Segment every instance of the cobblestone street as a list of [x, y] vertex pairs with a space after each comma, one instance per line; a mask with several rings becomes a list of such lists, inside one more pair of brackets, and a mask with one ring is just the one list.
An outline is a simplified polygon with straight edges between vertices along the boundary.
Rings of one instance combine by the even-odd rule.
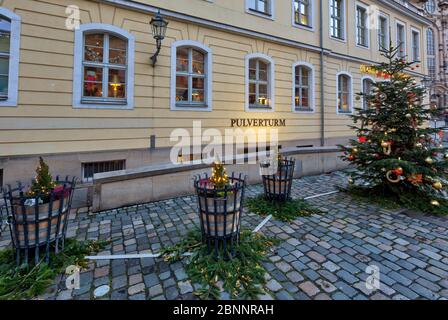
[[[308, 200], [322, 210], [322, 214], [296, 219], [292, 224], [271, 220], [260, 230], [266, 235], [274, 236], [282, 241], [268, 257], [265, 263], [267, 282], [264, 294], [259, 299], [335, 299], [339, 300], [352, 299], [448, 299], [448, 218], [435, 218], [417, 214], [407, 214], [399, 210], [387, 210], [355, 200], [343, 193], [336, 193]], [[198, 223], [195, 196], [188, 196], [93, 214], [81, 210], [72, 214], [67, 236], [82, 239], [113, 240], [101, 254], [112, 254], [156, 252], [163, 247], [177, 242]], [[77, 290], [65, 290], [65, 278], [59, 277], [43, 299], [93, 299], [93, 289], [105, 284], [112, 288], [106, 299], [194, 299], [195, 285], [187, 279], [183, 262], [169, 264], [160, 259], [135, 259], [92, 262], [88, 270], [83, 270], [81, 276], [81, 288]], [[333, 191], [347, 180], [341, 172], [331, 174], [308, 177], [293, 181], [293, 197], [305, 197]], [[366, 290], [367, 266], [380, 267], [380, 290], [371, 291]], [[245, 211], [242, 225], [253, 230], [264, 218]], [[247, 197], [253, 196], [263, 191], [261, 184], [248, 187]], [[0, 248], [9, 244], [9, 232], [4, 230], [0, 239]], [[223, 293], [221, 298], [226, 299], [227, 295]]]

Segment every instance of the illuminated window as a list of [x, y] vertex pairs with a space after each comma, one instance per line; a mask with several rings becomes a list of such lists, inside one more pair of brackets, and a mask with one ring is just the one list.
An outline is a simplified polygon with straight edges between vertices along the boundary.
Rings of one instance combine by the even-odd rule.
[[312, 26], [312, 1], [310, 0], [294, 0], [293, 2], [294, 14], [294, 22], [296, 25], [310, 27]]
[[197, 42], [188, 40], [176, 41], [172, 46], [172, 56], [171, 103], [171, 110], [187, 110], [210, 111], [212, 102], [212, 93], [211, 89], [212, 85], [212, 56], [211, 49]]
[[[374, 86], [374, 82], [373, 80], [369, 78], [365, 78], [362, 82], [362, 87], [364, 96], [363, 97], [363, 109], [367, 109], [368, 107], [368, 96], [372, 94], [373, 92]], [[367, 94], [367, 98], [366, 96]]]
[[269, 109], [273, 107], [273, 86], [274, 76], [272, 59], [266, 56], [260, 54], [256, 54], [253, 56], [246, 57], [247, 79], [247, 103], [249, 109]]
[[97, 24], [85, 24], [75, 31], [75, 71], [73, 103], [75, 107], [114, 108], [133, 108], [134, 54], [134, 37], [126, 31], [111, 25]]
[[345, 73], [342, 73], [337, 76], [337, 88], [338, 92], [337, 97], [337, 107], [338, 113], [344, 114], [345, 113], [352, 113], [352, 104], [353, 106], [352, 97], [352, 81], [351, 76]]
[[311, 65], [302, 62], [298, 62], [294, 67], [294, 91], [293, 95], [294, 99], [294, 111], [314, 111], [314, 71]]

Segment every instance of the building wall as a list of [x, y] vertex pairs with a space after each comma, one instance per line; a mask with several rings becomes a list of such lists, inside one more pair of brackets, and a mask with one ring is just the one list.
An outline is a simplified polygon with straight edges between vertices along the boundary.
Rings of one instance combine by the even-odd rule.
[[[151, 66], [149, 59], [155, 49], [149, 23], [152, 15], [103, 2], [79, 0], [2, 0], [1, 5], [15, 12], [22, 20], [19, 83], [19, 102], [17, 107], [0, 107], [0, 168], [4, 168], [4, 182], [17, 180], [33, 171], [37, 155], [47, 155], [58, 173], [80, 173], [80, 162], [117, 157], [117, 151], [121, 157], [135, 154], [127, 165], [133, 167], [167, 160], [170, 133], [177, 128], [191, 128], [193, 120], [202, 120], [203, 128], [216, 128], [222, 130], [230, 127], [230, 118], [286, 118], [287, 127], [280, 128], [280, 140], [286, 145], [292, 146], [305, 144], [320, 145], [320, 59], [318, 49], [312, 47], [308, 49], [235, 33], [225, 29], [206, 27], [197, 23], [170, 18], [168, 29], [156, 67]], [[81, 24], [95, 22], [115, 25], [135, 35], [135, 73], [134, 108], [130, 110], [90, 109], [77, 109], [72, 107], [74, 32], [65, 28], [67, 5], [77, 5], [81, 10]], [[343, 141], [353, 134], [347, 126], [352, 123], [348, 115], [338, 115], [336, 111], [336, 73], [347, 70], [353, 77], [353, 93], [360, 92], [362, 75], [359, 70], [361, 63], [380, 61], [376, 31], [371, 31], [369, 51], [355, 46], [355, 1], [347, 0], [347, 41], [341, 42], [329, 39], [328, 14], [328, 1], [324, 1], [324, 45], [326, 52], [324, 59], [325, 91], [325, 136], [328, 146]], [[265, 19], [246, 13], [242, 1], [234, 0], [179, 0], [175, 1], [139, 0], [143, 3], [262, 33], [296, 41], [315, 47], [319, 45], [319, 13], [317, 4], [314, 9], [314, 31], [308, 31], [291, 26], [292, 16], [291, 1], [276, 1], [275, 20]], [[213, 112], [187, 111], [171, 111], [169, 105], [171, 44], [178, 40], [194, 40], [206, 45], [213, 50]], [[275, 61], [275, 112], [245, 112], [245, 56], [250, 53], [264, 53]], [[315, 113], [295, 113], [291, 112], [292, 90], [292, 64], [302, 60], [313, 65], [315, 72]], [[421, 29], [421, 44], [426, 43], [423, 23], [385, 6], [382, 10], [389, 13], [392, 27], [392, 39], [395, 43], [395, 18], [407, 23], [407, 46], [410, 53], [410, 26]], [[156, 150], [148, 151], [151, 134], [156, 137]], [[425, 62], [416, 73], [426, 74]], [[422, 61], [426, 60], [423, 46], [421, 46]], [[363, 3], [380, 5], [377, 1], [366, 1]], [[362, 103], [354, 99], [355, 108]]]

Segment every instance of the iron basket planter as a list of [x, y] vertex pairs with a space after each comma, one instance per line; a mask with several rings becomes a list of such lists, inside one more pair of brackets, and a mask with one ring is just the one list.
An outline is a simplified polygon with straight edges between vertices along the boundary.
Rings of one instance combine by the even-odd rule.
[[209, 254], [213, 250], [216, 258], [219, 254], [221, 249], [225, 256], [230, 252], [231, 257], [235, 254], [234, 245], [239, 242], [240, 233], [241, 215], [243, 208], [243, 201], [246, 182], [246, 178], [240, 174], [237, 178], [233, 173], [229, 180], [229, 184], [222, 188], [217, 188], [209, 180], [207, 174], [202, 178], [196, 175], [194, 184], [198, 200], [200, 223], [203, 242], [207, 244]]
[[31, 254], [34, 250], [34, 259], [37, 264], [40, 259], [40, 253], [43, 249], [45, 253], [44, 257], [47, 264], [49, 261], [51, 244], [54, 244], [54, 249], [56, 254], [64, 248], [65, 237], [67, 228], [68, 217], [70, 212], [72, 200], [76, 182], [75, 178], [69, 180], [67, 176], [66, 180], [60, 181], [57, 177], [56, 182], [56, 187], [47, 195], [40, 194], [33, 196], [26, 195], [26, 189], [20, 182], [15, 189], [9, 186], [3, 190], [3, 195], [6, 206], [6, 212], [10, 229], [12, 242], [15, 253], [17, 265], [21, 263], [22, 256], [25, 264], [27, 264]]
[[262, 175], [264, 191], [265, 198], [272, 201], [286, 201], [290, 199], [292, 183], [294, 174], [295, 164], [295, 160], [292, 158], [288, 159], [286, 158], [278, 160], [277, 170], [273, 171], [267, 170], [273, 163], [261, 163], [260, 166], [265, 172], [269, 172]]

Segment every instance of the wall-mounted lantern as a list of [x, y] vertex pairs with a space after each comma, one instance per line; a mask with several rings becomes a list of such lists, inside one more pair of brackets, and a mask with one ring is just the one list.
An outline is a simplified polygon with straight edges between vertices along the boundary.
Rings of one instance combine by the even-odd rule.
[[157, 50], [156, 51], [152, 57], [151, 58], [152, 64], [154, 67], [157, 61], [157, 57], [160, 52], [161, 48], [161, 43], [165, 36], [167, 28], [168, 22], [164, 20], [159, 10], [157, 14], [152, 18], [150, 23], [152, 28], [153, 36], [153, 37], [156, 41]]

